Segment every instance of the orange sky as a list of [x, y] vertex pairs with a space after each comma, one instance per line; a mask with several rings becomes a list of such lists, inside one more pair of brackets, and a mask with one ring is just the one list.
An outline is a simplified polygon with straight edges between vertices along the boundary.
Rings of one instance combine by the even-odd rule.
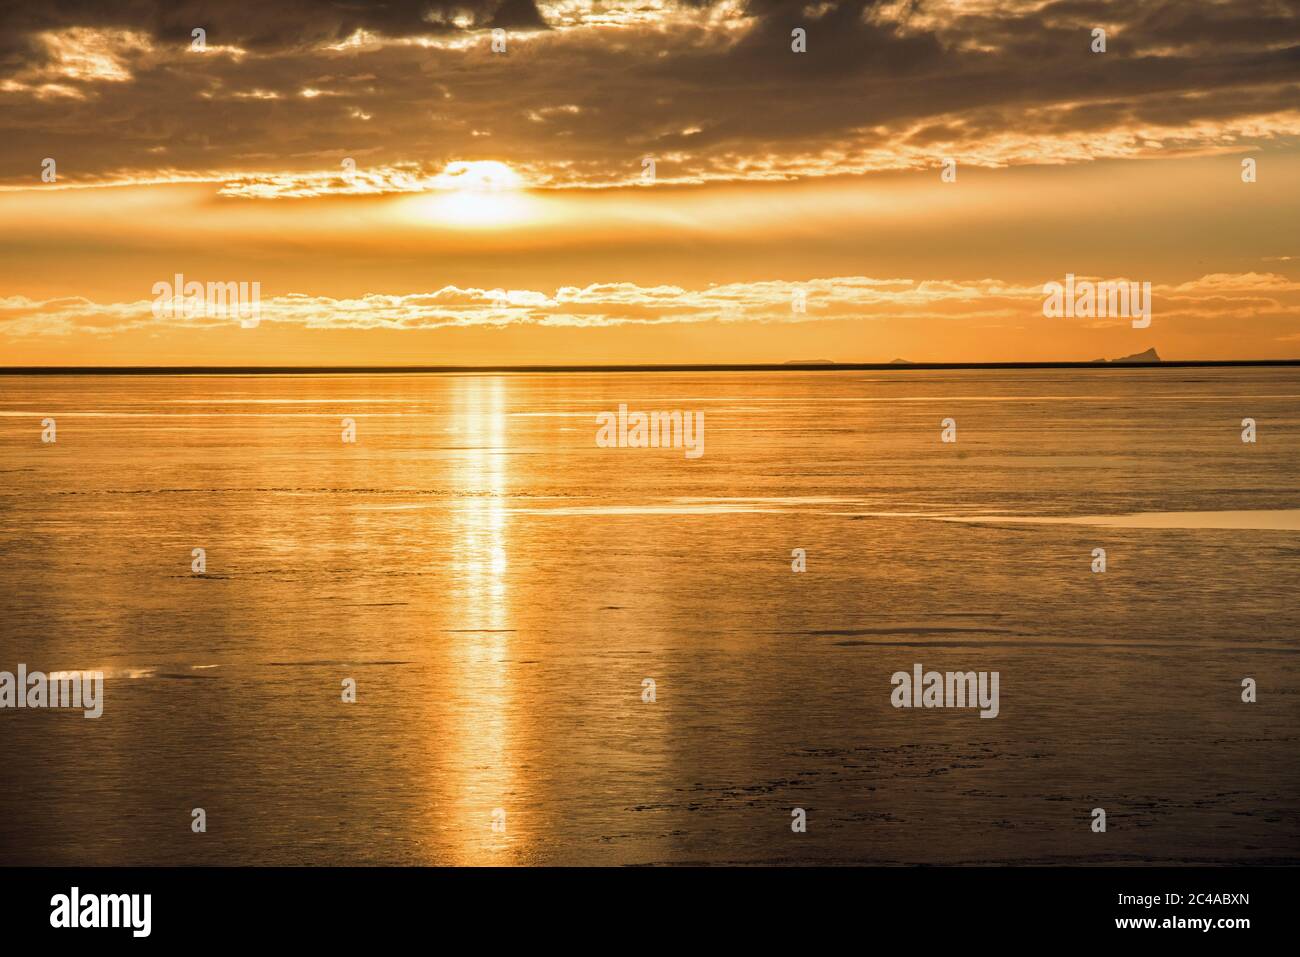
[[[922, 4], [923, 16], [889, 4], [772, 5], [413, 4], [410, 19], [298, 23], [246, 8], [244, 19], [208, 20], [206, 50], [192, 51], [188, 24], [93, 4], [6, 26], [26, 41], [0, 72], [0, 129], [10, 146], [0, 164], [0, 364], [13, 365], [148, 364], [458, 364], [854, 361], [1092, 360], [1157, 348], [1164, 359], [1300, 357], [1300, 116], [1295, 73], [1273, 68], [1300, 31], [1293, 9], [1279, 5], [1274, 22], [1205, 6], [1211, 20], [1142, 17], [1107, 4], [1108, 52], [1091, 53], [1089, 23], [1030, 3]], [[1043, 286], [1067, 275], [1151, 283], [1153, 320], [1043, 317]], [[157, 315], [155, 286], [179, 274], [197, 282], [260, 283], [256, 326], [206, 308], [191, 315]], [[790, 50], [793, 27], [807, 30], [807, 53]], [[1257, 181], [1242, 182], [1242, 159], [1256, 160]], [[944, 159], [956, 161], [954, 183], [940, 177]], [[41, 179], [44, 159], [55, 160], [54, 182]]]

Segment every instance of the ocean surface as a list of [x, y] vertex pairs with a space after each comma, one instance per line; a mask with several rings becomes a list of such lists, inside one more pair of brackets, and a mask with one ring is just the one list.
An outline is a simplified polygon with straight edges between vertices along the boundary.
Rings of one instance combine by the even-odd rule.
[[[0, 709], [0, 864], [1298, 863], [1300, 855], [1300, 368], [161, 377], [0, 377], [0, 670], [100, 670], [106, 675], [102, 718], [49, 709]], [[891, 675], [923, 669], [1000, 673], [999, 716], [983, 720], [973, 708], [893, 708]], [[598, 447], [597, 415], [628, 410], [704, 412], [705, 451]], [[1242, 419], [1256, 420], [1257, 442], [1242, 443]], [[1257, 681], [1257, 702], [1242, 702], [1242, 679]], [[41, 442], [44, 418], [56, 420], [56, 442]], [[945, 418], [956, 421], [957, 442], [940, 441]], [[1093, 808], [1106, 809], [1107, 831], [1093, 832]], [[192, 571], [193, 548], [205, 549], [206, 573]], [[793, 809], [805, 809], [807, 832], [792, 831]], [[1095, 548], [1106, 549], [1106, 572], [1092, 571]], [[793, 550], [805, 549], [806, 572], [792, 571]], [[192, 831], [193, 809], [205, 810], [206, 832]]]

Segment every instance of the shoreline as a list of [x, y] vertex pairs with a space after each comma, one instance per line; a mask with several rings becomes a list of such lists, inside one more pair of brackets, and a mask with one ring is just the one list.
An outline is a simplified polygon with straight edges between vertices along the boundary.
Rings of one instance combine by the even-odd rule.
[[584, 373], [719, 372], [801, 372], [946, 370], [1089, 369], [1097, 370], [1173, 368], [1299, 367], [1299, 359], [1206, 360], [1165, 360], [1153, 362], [1114, 362], [1076, 361], [1030, 362], [788, 363], [712, 364], [505, 365], [341, 366], [26, 366], [0, 367], [0, 376], [87, 375], [276, 375], [377, 374]]

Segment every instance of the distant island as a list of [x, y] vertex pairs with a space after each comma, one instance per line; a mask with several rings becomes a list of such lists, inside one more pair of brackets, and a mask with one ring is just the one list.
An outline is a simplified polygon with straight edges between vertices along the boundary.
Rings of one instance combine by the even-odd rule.
[[[1162, 362], [1155, 348], [1153, 347], [1142, 352], [1112, 359], [1101, 358], [1092, 360], [1090, 364], [1146, 364]], [[806, 367], [811, 366], [834, 366], [842, 364], [824, 359], [802, 359], [798, 360], [787, 360], [781, 365]], [[903, 358], [894, 358], [886, 365], [893, 366], [909, 366], [918, 365], [915, 361]], [[950, 363], [918, 363], [927, 366], [944, 366]], [[1025, 363], [1025, 365], [1034, 365], [1034, 363]], [[992, 363], [993, 366], [1001, 363]]]
[[1158, 355], [1156, 349], [1153, 347], [1142, 352], [1114, 359], [1099, 359], [1093, 360], [1094, 363], [1111, 364], [1134, 363], [1153, 363], [1162, 361]]

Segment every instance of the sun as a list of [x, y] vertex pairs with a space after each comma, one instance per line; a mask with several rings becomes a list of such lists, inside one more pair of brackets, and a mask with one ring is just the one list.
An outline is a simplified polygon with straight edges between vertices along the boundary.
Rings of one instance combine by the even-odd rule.
[[431, 181], [436, 188], [456, 191], [493, 192], [516, 190], [523, 186], [523, 179], [506, 164], [498, 161], [456, 161], [448, 164], [442, 172]]
[[530, 218], [533, 203], [523, 190], [524, 180], [504, 162], [488, 161], [453, 161], [429, 183], [437, 193], [416, 199], [414, 213], [420, 219], [455, 228], [498, 228], [519, 224]]

